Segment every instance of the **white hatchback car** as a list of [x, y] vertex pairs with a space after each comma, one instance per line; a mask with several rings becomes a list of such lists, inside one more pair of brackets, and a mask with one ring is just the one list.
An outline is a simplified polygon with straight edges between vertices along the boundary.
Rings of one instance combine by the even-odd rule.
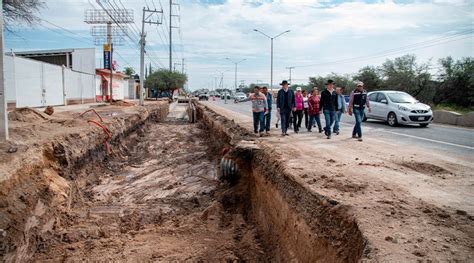
[[368, 98], [370, 102], [371, 110], [370, 114], [366, 109], [365, 115], [366, 119], [373, 119], [384, 120], [391, 126], [395, 126], [398, 124], [418, 124], [423, 127], [428, 126], [433, 120], [433, 113], [429, 105], [423, 104], [407, 93], [399, 91], [376, 91], [368, 93]]

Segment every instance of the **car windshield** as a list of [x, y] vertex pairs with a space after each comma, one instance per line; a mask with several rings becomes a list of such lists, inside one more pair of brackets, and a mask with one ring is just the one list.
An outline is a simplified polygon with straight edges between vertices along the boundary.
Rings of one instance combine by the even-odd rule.
[[243, 93], [236, 93], [236, 96], [245, 96], [245, 94]]
[[410, 95], [406, 93], [400, 92], [396, 92], [398, 93], [387, 93], [387, 95], [393, 103], [416, 103], [417, 101], [415, 98]]

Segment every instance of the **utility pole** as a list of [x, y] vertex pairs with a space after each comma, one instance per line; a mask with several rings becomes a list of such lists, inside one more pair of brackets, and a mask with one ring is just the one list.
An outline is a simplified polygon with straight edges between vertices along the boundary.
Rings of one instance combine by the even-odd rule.
[[170, 19], [169, 26], [169, 62], [169, 69], [171, 72], [172, 68], [172, 32], [172, 12], [173, 0], [170, 0], [169, 3], [169, 21]]
[[219, 85], [221, 89], [224, 93], [224, 103], [227, 104], [227, 95], [225, 89], [224, 91], [223, 89], [224, 85], [224, 73], [228, 71], [229, 70], [225, 70], [223, 71], [217, 71], [219, 72], [221, 76], [220, 81], [220, 85]]
[[[144, 106], [144, 97], [145, 93], [144, 84], [145, 79], [144, 78], [145, 71], [144, 68], [144, 58], [146, 41], [145, 40], [146, 36], [145, 29], [145, 24], [153, 24], [160, 25], [162, 22], [160, 18], [159, 17], [155, 20], [152, 19], [153, 15], [159, 13], [163, 14], [163, 10], [159, 11], [155, 9], [153, 10], [144, 7], [143, 9], [142, 18], [142, 27], [140, 45], [141, 49], [140, 56], [140, 105]], [[151, 69], [151, 64], [150, 66], [150, 71]]]
[[175, 15], [174, 16], [172, 11], [173, 5], [179, 6], [179, 4], [173, 3], [173, 0], [169, 0], [169, 70], [172, 71], [173, 69], [173, 63], [172, 54], [173, 50], [172, 45], [172, 29], [175, 28], [179, 28], [175, 26], [173, 26], [172, 19], [175, 16], [175, 17], [179, 17], [179, 15]]
[[230, 59], [231, 58], [225, 58], [235, 65], [235, 76], [234, 85], [234, 89], [237, 90], [237, 65], [242, 62], [246, 60], [247, 59], [243, 59], [239, 61], [237, 61], [237, 62]]
[[290, 67], [286, 67], [286, 69], [289, 69], [289, 80], [290, 86], [292, 84], [292, 80], [291, 82], [292, 78], [292, 69], [296, 68], [294, 67], [296, 66], [292, 66]]
[[[3, 32], [3, 12], [0, 15], [0, 72], [0, 142], [9, 140], [8, 125], [8, 117], [7, 108], [6, 93], [4, 75], [4, 55]], [[0, 8], [3, 10], [3, 3], [4, 2], [0, 3]]]
[[184, 69], [185, 61], [184, 63], [185, 59], [183, 57], [182, 60], [182, 65], [181, 63], [182, 69], [182, 74], [184, 74]]

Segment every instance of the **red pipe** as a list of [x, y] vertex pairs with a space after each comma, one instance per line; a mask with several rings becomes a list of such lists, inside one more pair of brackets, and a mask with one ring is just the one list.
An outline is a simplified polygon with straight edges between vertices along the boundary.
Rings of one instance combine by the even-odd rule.
[[82, 117], [85, 113], [92, 111], [98, 116], [101, 122], [103, 122], [103, 120], [101, 116], [99, 115], [95, 109], [91, 109], [87, 110], [79, 115]]
[[108, 154], [110, 153], [108, 144], [107, 143], [107, 142], [111, 137], [109, 132], [107, 128], [100, 123], [94, 120], [88, 120], [88, 123], [93, 123], [98, 126], [102, 128], [104, 132], [107, 136], [107, 138], [105, 138], [104, 143], [107, 153]]

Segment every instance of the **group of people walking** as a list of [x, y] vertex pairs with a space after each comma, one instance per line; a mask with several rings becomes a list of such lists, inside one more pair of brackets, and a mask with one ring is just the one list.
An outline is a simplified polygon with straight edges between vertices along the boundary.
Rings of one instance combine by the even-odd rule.
[[[309, 95], [307, 91], [298, 87], [295, 92], [289, 88], [289, 82], [285, 80], [280, 84], [282, 88], [277, 92], [276, 105], [278, 112], [276, 126], [278, 129], [278, 122], [281, 122], [281, 136], [289, 136], [288, 129], [292, 126], [295, 133], [299, 133], [304, 119], [304, 125], [308, 132], [312, 132], [312, 128], [317, 126], [319, 133], [324, 132], [328, 139], [331, 139], [332, 134], [340, 135], [340, 123], [343, 113], [347, 112], [350, 115], [354, 115], [356, 122], [352, 133], [352, 137], [362, 141], [362, 133], [361, 124], [364, 114], [365, 108], [371, 110], [368, 98], [362, 82], [357, 82], [357, 88], [351, 92], [347, 109], [343, 93], [343, 87], [334, 88], [334, 80], [327, 80], [326, 87], [320, 94], [318, 88], [314, 87]], [[254, 132], [262, 136], [269, 135], [272, 109], [273, 95], [269, 93], [267, 87], [260, 87], [256, 86], [253, 93], [249, 98], [252, 104]], [[322, 112], [325, 120], [325, 127], [322, 127], [320, 116]]]

